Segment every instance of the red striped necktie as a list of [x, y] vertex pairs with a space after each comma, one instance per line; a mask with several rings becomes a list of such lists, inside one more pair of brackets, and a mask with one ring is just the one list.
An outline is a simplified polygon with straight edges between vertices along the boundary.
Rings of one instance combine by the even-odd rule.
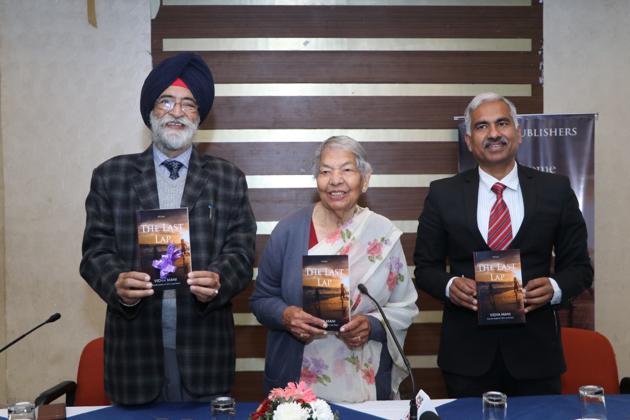
[[508, 208], [502, 196], [504, 190], [506, 186], [497, 182], [490, 188], [496, 195], [496, 200], [491, 209], [489, 221], [488, 238], [488, 246], [493, 250], [503, 250], [508, 247], [512, 240], [512, 233], [511, 220]]

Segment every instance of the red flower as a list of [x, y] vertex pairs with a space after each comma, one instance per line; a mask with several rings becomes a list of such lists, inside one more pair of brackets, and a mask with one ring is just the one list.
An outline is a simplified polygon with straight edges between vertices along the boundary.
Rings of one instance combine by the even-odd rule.
[[376, 257], [380, 256], [382, 253], [383, 244], [378, 240], [377, 239], [373, 240], [368, 243], [367, 253], [369, 256]]
[[306, 386], [306, 384], [303, 380], [298, 383], [289, 382], [286, 386], [285, 391], [288, 397], [294, 400], [301, 400], [304, 402], [309, 403], [315, 401], [317, 398], [312, 390]]
[[390, 291], [394, 289], [397, 283], [397, 280], [398, 276], [396, 272], [390, 272], [387, 278], [387, 286]]
[[329, 237], [325, 238], [325, 242], [331, 244], [337, 241], [341, 236], [341, 228], [339, 228], [334, 232]]
[[260, 418], [263, 418], [269, 407], [271, 403], [270, 399], [265, 399], [259, 406], [253, 415], [252, 413], [251, 420], [256, 420]]
[[310, 369], [303, 368], [301, 371], [301, 375], [300, 380], [310, 385], [311, 384], [317, 383], [317, 376], [315, 372], [308, 370]]
[[369, 384], [374, 384], [375, 382], [375, 376], [374, 369], [372, 367], [368, 368], [362, 369], [362, 375], [364, 380]]

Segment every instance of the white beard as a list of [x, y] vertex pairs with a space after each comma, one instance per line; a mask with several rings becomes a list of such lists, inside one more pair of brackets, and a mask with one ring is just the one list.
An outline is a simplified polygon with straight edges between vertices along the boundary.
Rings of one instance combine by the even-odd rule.
[[[158, 119], [151, 111], [150, 116], [152, 142], [163, 152], [183, 151], [189, 147], [192, 143], [192, 139], [198, 127], [199, 121], [192, 121], [185, 117], [176, 118], [167, 113], [161, 118]], [[184, 129], [180, 130], [170, 129], [166, 125], [171, 122], [176, 122], [184, 125]]]

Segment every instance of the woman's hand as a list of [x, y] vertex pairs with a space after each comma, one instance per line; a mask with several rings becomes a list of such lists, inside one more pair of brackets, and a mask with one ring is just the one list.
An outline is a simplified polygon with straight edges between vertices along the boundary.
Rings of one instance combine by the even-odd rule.
[[325, 335], [326, 331], [327, 323], [323, 320], [304, 312], [302, 308], [295, 306], [289, 306], [284, 312], [282, 317], [283, 323], [289, 332], [301, 341], [306, 342], [317, 336]]
[[361, 347], [368, 341], [371, 330], [371, 326], [368, 317], [365, 315], [355, 315], [351, 321], [341, 327], [339, 333], [339, 337], [345, 342], [348, 347], [353, 348]]

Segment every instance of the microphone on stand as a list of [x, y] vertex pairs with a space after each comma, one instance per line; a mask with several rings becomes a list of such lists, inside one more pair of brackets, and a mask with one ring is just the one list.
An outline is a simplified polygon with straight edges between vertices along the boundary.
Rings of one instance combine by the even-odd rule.
[[47, 320], [41, 323], [30, 330], [11, 342], [6, 345], [0, 349], [0, 353], [1, 353], [13, 345], [18, 342], [31, 333], [46, 324], [54, 322], [61, 318], [61, 317], [60, 313], [54, 313], [54, 314], [50, 316]]
[[385, 325], [393, 339], [398, 351], [402, 358], [412, 382], [412, 397], [410, 401], [409, 416], [409, 420], [418, 420], [417, 413], [417, 407], [415, 399], [416, 391], [415, 382], [409, 361], [405, 355], [403, 350], [381, 306], [369, 293], [365, 285], [360, 283], [357, 287], [361, 293], [368, 297], [376, 306], [382, 317]]

